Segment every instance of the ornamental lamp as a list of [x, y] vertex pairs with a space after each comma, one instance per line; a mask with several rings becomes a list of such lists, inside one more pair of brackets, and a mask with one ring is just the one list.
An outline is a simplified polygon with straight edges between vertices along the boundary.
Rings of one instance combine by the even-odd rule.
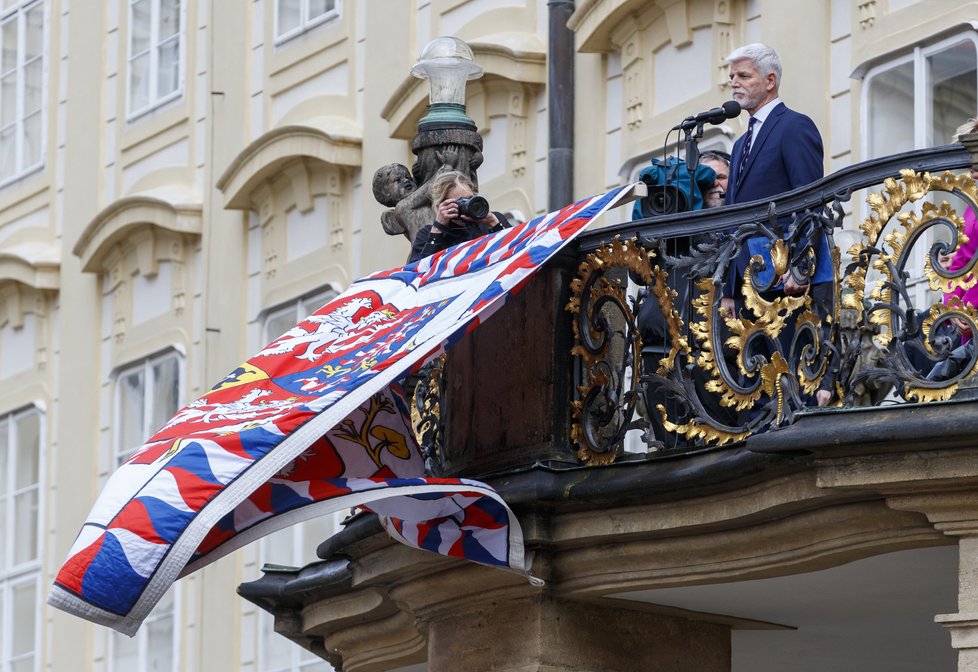
[[443, 36], [434, 39], [425, 46], [418, 61], [412, 68], [412, 75], [421, 79], [427, 79], [429, 83], [429, 101], [428, 112], [419, 122], [419, 130], [425, 130], [463, 126], [476, 129], [475, 122], [465, 114], [465, 87], [467, 81], [481, 77], [484, 69], [475, 63], [472, 49], [463, 41], [455, 37]]

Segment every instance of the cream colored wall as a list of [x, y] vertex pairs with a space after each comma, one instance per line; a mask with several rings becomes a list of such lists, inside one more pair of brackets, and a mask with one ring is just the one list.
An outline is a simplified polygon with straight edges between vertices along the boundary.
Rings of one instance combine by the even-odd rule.
[[[408, 243], [384, 234], [370, 184], [375, 169], [394, 160], [411, 166], [410, 138], [426, 103], [427, 88], [408, 74], [426, 40], [449, 31], [470, 42], [487, 76], [469, 85], [469, 111], [485, 138], [488, 160], [480, 187], [496, 208], [539, 215], [547, 201], [546, 3], [529, 0], [421, 0], [417, 2], [342, 0], [342, 18], [280, 45], [273, 43], [272, 0], [241, 3], [187, 0], [183, 96], [134, 120], [126, 118], [126, 0], [84, 4], [49, 0], [46, 167], [0, 189], [0, 253], [18, 252], [19, 262], [0, 266], [0, 342], [27, 315], [37, 365], [1, 380], [0, 413], [34, 402], [46, 407], [44, 578], [50, 584], [110, 468], [113, 370], [175, 344], [186, 354], [185, 402], [195, 398], [250, 354], [265, 311], [328, 283], [341, 289], [358, 276], [404, 262]], [[887, 14], [884, 3], [842, 0], [792, 4], [775, 0], [579, 0], [572, 24], [577, 32], [574, 193], [580, 198], [620, 183], [662, 145], [667, 129], [688, 115], [717, 105], [729, 96], [722, 56], [748, 39], [762, 39], [780, 50], [786, 70], [782, 94], [787, 104], [814, 117], [826, 140], [826, 169], [837, 170], [858, 158], [859, 83], [849, 73], [927, 35], [949, 30], [978, 13], [978, 1], [928, 0]], [[258, 574], [259, 553], [248, 547], [183, 581], [181, 670], [257, 669], [257, 611], [234, 595], [236, 585]], [[42, 656], [53, 672], [104, 669], [105, 630], [45, 607]], [[325, 210], [327, 232], [310, 231], [325, 243], [310, 255], [269, 261], [273, 244], [287, 251], [289, 226], [314, 227]], [[133, 324], [133, 301], [169, 295], [142, 324]], [[740, 119], [710, 130], [709, 141], [730, 144], [744, 129]], [[681, 67], [681, 76], [669, 77], [669, 66]]]

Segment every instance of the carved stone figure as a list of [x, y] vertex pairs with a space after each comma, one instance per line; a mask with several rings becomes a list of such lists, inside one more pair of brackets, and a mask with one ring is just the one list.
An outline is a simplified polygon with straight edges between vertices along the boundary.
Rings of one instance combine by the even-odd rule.
[[431, 206], [429, 181], [419, 188], [407, 167], [399, 163], [393, 163], [381, 167], [375, 172], [372, 184], [373, 194], [378, 202], [390, 209], [381, 214], [381, 222], [385, 232], [390, 235], [402, 234], [413, 242], [416, 232], [422, 227], [430, 223], [433, 217], [433, 211]]
[[472, 130], [456, 128], [419, 131], [411, 147], [418, 158], [410, 171], [403, 164], [394, 163], [383, 166], [374, 173], [372, 184], [373, 193], [376, 200], [389, 208], [381, 216], [381, 224], [388, 235], [404, 235], [412, 244], [418, 230], [432, 222], [435, 214], [431, 204], [430, 184], [439, 173], [456, 170], [464, 173], [477, 185], [476, 169], [483, 163], [481, 135]]

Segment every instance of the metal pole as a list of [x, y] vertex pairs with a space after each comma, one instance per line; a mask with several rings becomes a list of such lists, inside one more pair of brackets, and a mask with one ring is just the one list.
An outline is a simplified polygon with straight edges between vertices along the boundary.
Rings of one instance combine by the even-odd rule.
[[573, 176], [574, 104], [575, 100], [574, 87], [574, 34], [566, 25], [575, 7], [574, 0], [550, 0], [548, 4], [549, 12], [548, 81], [548, 111], [549, 133], [548, 168], [548, 209], [552, 211], [573, 202]]

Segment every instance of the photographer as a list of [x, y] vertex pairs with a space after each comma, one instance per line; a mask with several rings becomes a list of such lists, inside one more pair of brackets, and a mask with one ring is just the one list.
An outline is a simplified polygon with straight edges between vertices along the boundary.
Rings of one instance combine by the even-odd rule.
[[431, 196], [436, 215], [434, 223], [419, 229], [414, 241], [407, 263], [413, 262], [453, 246], [511, 226], [503, 213], [489, 211], [489, 204], [483, 197], [477, 196], [474, 184], [464, 173], [452, 171], [438, 175], [431, 185]]

